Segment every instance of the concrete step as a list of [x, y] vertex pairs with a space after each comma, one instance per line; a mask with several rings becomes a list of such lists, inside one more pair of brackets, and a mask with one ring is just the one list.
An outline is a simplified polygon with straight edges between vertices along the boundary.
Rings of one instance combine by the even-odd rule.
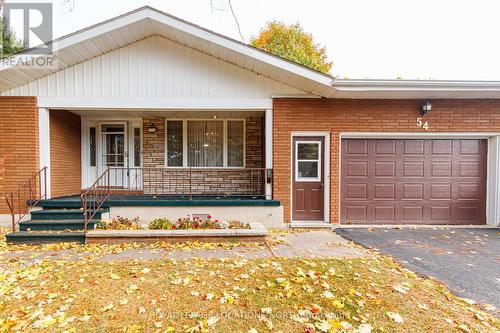
[[11, 233], [6, 235], [7, 242], [12, 243], [34, 244], [55, 243], [70, 242], [74, 242], [84, 244], [85, 242], [85, 236], [84, 232], [53, 232], [19, 231], [21, 232]]
[[[68, 220], [34, 220], [22, 222], [18, 223], [19, 227], [19, 231], [49, 231], [72, 230], [84, 230], [84, 223], [83, 219], [78, 219], [72, 220], [66, 219]], [[99, 220], [94, 219], [87, 224], [87, 230], [94, 230], [98, 224]]]

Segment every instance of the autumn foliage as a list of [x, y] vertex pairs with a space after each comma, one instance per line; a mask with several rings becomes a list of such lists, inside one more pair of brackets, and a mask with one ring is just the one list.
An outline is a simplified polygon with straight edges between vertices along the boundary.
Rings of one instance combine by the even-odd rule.
[[250, 44], [255, 47], [263, 49], [276, 55], [325, 73], [329, 72], [333, 63], [328, 61], [326, 52], [326, 48], [314, 42], [313, 37], [310, 33], [305, 32], [299, 23], [288, 25], [284, 23], [276, 21], [272, 21], [267, 23], [257, 36], [251, 39]]

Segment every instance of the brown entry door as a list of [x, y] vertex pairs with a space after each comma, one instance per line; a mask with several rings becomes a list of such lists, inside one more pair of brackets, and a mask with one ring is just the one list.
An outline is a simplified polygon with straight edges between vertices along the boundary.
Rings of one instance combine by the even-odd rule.
[[485, 224], [486, 205], [487, 140], [465, 139], [390, 140], [386, 139], [369, 140], [361, 139], [342, 139], [341, 172], [341, 223], [358, 224]]
[[292, 219], [295, 221], [324, 221], [324, 137], [294, 137], [293, 142], [292, 195], [293, 199], [292, 210]]

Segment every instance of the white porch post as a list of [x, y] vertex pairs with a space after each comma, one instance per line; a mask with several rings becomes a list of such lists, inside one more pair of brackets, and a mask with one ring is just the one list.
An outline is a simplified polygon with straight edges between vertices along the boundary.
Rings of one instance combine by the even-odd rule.
[[[266, 176], [267, 174], [267, 170], [272, 170], [273, 164], [273, 109], [266, 109], [265, 114], [265, 160]], [[266, 182], [265, 191], [266, 199], [272, 199], [272, 183]], [[267, 175], [266, 178], [267, 181]]]
[[43, 167], [47, 167], [46, 180], [46, 184], [43, 183], [43, 179], [41, 184], [42, 188], [46, 185], [47, 191], [47, 198], [51, 198], [50, 179], [51, 170], [50, 165], [50, 114], [48, 108], [38, 108], [39, 118], [38, 117], [39, 125], [38, 123], [39, 135], [39, 169], [42, 169]]

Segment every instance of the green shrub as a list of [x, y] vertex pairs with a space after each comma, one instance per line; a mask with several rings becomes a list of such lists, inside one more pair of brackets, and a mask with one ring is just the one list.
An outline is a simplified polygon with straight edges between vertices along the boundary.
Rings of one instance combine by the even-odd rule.
[[157, 218], [152, 221], [149, 226], [149, 229], [156, 230], [168, 230], [172, 229], [173, 224], [169, 219], [165, 218]]

